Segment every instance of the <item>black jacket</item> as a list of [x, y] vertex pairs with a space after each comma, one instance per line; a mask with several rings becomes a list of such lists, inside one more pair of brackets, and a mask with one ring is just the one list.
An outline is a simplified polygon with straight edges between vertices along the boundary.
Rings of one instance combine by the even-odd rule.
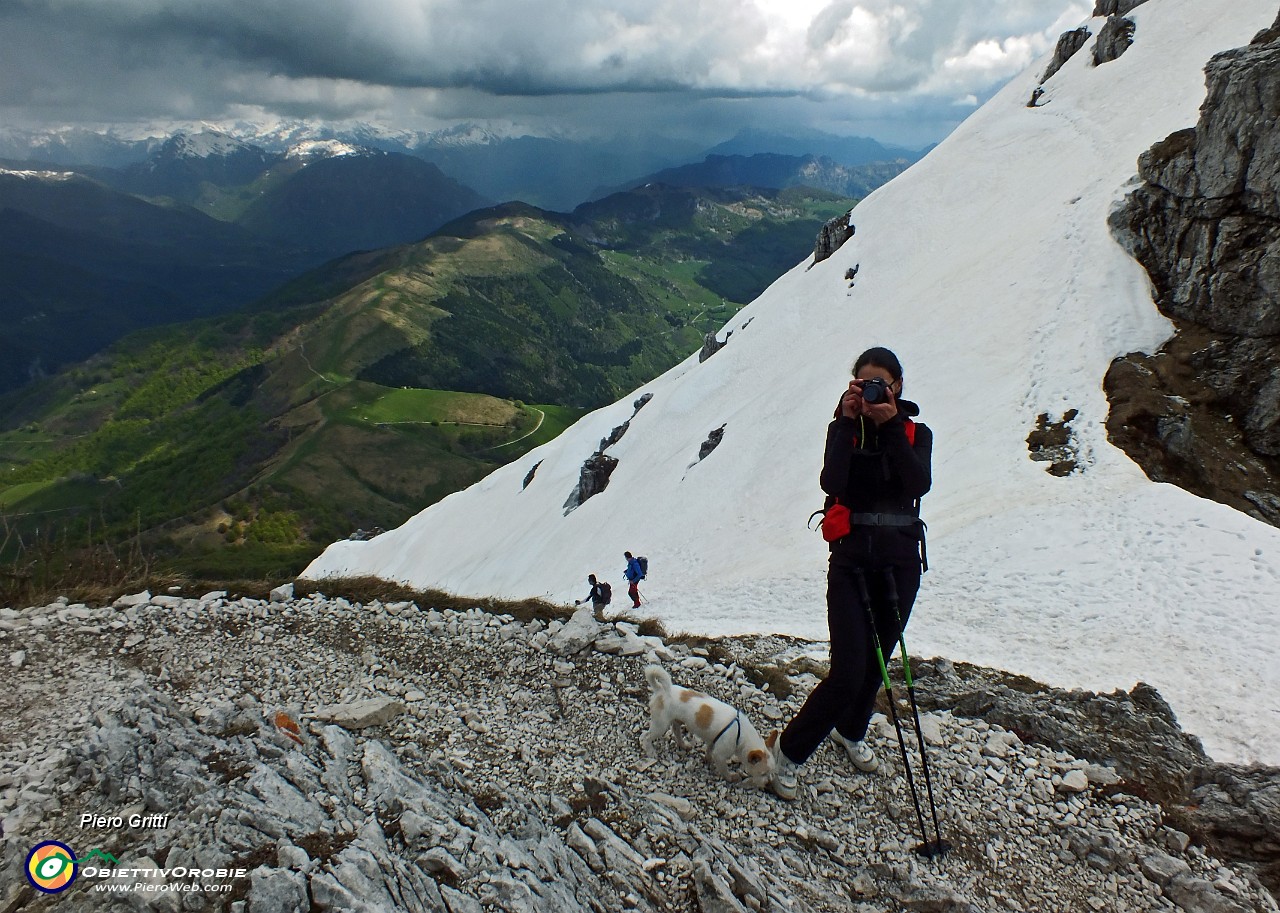
[[931, 487], [932, 431], [924, 424], [915, 422], [914, 445], [908, 441], [904, 420], [919, 414], [919, 407], [910, 401], [898, 400], [898, 415], [878, 427], [867, 417], [845, 418], [837, 408], [836, 417], [828, 426], [825, 455], [820, 484], [827, 496], [828, 507], [836, 498], [856, 515], [851, 534], [830, 544], [834, 560], [867, 566], [920, 563], [923, 526], [871, 526], [855, 522], [858, 514], [889, 514], [918, 516], [918, 501]]

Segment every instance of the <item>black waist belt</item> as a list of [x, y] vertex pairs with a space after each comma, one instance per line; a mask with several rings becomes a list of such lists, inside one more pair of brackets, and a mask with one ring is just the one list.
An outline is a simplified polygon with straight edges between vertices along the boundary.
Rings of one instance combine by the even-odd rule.
[[903, 527], [914, 526], [921, 523], [920, 519], [912, 515], [889, 513], [851, 513], [850, 518], [851, 525], [887, 527]]

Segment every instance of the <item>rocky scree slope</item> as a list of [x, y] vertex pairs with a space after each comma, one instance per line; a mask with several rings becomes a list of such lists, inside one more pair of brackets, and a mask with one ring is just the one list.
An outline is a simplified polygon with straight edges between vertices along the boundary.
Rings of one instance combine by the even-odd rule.
[[[764, 731], [792, 715], [822, 669], [816, 645], [777, 636], [669, 643], [625, 621], [599, 622], [584, 608], [567, 620], [423, 608], [411, 602], [357, 604], [317, 594], [295, 599], [283, 588], [270, 602], [211, 592], [198, 599], [142, 593], [99, 608], [65, 602], [0, 613], [0, 637], [9, 656], [5, 711], [0, 717], [1, 910], [124, 910], [141, 897], [93, 893], [84, 882], [49, 898], [27, 886], [21, 870], [31, 845], [54, 835], [82, 854], [100, 846], [128, 866], [247, 868], [228, 895], [150, 894], [157, 909], [517, 911], [1024, 911], [1276, 911], [1278, 906], [1249, 861], [1216, 858], [1201, 845], [1193, 810], [1172, 815], [1143, 796], [1185, 763], [1211, 765], [1155, 695], [1059, 695], [995, 673], [934, 660], [919, 664], [919, 691], [930, 699], [922, 719], [944, 836], [955, 849], [929, 861], [912, 852], [920, 839], [891, 726], [880, 716], [868, 738], [883, 759], [880, 773], [864, 776], [829, 746], [807, 763], [797, 803], [719, 780], [697, 751], [682, 752], [666, 739], [655, 761], [642, 756], [638, 739], [647, 725], [645, 663], [663, 662], [678, 682], [733, 701]], [[1250, 795], [1182, 797], [1251, 832], [1253, 845], [1277, 851], [1277, 774], [1255, 771], [1258, 789]], [[81, 814], [168, 814], [163, 830], [96, 830], [78, 825]], [[1065, 727], [1085, 752], [1063, 751], [1052, 743]], [[1163, 775], [1138, 777], [1166, 745]]]
[[1112, 405], [1107, 427], [1111, 437], [1156, 481], [1168, 481], [1280, 527], [1280, 17], [1272, 27], [1259, 33], [1250, 45], [1216, 55], [1206, 67], [1208, 91], [1197, 126], [1174, 133], [1143, 154], [1138, 163], [1139, 184], [1110, 217], [1113, 234], [1143, 265], [1152, 279], [1159, 310], [1174, 322], [1177, 333], [1155, 354], [1133, 353], [1115, 361], [1104, 382]]

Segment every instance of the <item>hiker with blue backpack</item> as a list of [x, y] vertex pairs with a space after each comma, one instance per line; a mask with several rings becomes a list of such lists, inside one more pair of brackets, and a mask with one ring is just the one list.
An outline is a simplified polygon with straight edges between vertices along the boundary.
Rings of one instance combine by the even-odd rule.
[[630, 551], [625, 551], [624, 556], [627, 562], [624, 574], [629, 583], [628, 594], [633, 602], [633, 608], [641, 607], [641, 601], [638, 586], [639, 581], [645, 578], [647, 574], [647, 558], [635, 558]]

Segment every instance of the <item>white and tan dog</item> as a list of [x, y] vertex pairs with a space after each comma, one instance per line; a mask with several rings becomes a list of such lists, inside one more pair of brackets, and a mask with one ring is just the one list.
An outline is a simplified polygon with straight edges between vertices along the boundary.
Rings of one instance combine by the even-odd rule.
[[[651, 720], [650, 730], [641, 738], [645, 753], [650, 757], [656, 757], [654, 742], [669, 729], [678, 747], [684, 749], [689, 747], [682, 735], [682, 728], [701, 738], [706, 747], [705, 755], [724, 779], [731, 779], [728, 763], [733, 757], [738, 760], [750, 785], [761, 789], [767, 785], [773, 772], [774, 760], [771, 743], [761, 738], [748, 717], [735, 707], [703, 693], [675, 686], [666, 670], [657, 665], [648, 665], [643, 672], [652, 690], [649, 705]], [[770, 734], [770, 741], [778, 736], [775, 732]]]

